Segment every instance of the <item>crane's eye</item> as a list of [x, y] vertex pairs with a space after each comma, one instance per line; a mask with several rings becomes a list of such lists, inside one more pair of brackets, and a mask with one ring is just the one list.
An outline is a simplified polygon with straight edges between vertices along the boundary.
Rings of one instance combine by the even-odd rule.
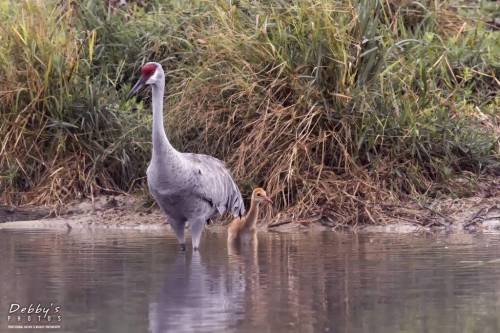
[[155, 72], [156, 71], [151, 71], [150, 74], [151, 77]]

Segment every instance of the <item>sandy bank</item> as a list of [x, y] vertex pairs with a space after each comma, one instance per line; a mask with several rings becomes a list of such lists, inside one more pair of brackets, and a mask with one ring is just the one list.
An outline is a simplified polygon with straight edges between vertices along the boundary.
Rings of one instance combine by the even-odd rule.
[[[267, 228], [271, 231], [284, 232], [291, 232], [312, 229], [316, 231], [330, 230], [337, 231], [398, 233], [446, 231], [469, 231], [500, 232], [500, 197], [472, 197], [465, 199], [448, 199], [435, 202], [429, 207], [417, 205], [391, 206], [387, 208], [392, 216], [376, 225], [372, 224], [351, 226], [336, 225], [334, 221], [316, 221], [308, 223], [297, 223], [296, 221], [274, 220], [262, 224], [261, 228]], [[0, 205], [0, 228], [28, 228], [32, 229], [47, 228], [101, 228], [151, 230], [159, 229], [166, 230], [171, 230], [164, 214], [158, 208], [143, 208], [138, 199], [132, 196], [120, 195], [122, 196], [103, 196], [93, 201], [85, 200], [71, 204], [61, 209], [59, 214], [55, 214], [52, 209], [39, 207], [24, 207], [14, 208]], [[224, 229], [230, 220], [226, 219], [217, 221], [206, 228]]]

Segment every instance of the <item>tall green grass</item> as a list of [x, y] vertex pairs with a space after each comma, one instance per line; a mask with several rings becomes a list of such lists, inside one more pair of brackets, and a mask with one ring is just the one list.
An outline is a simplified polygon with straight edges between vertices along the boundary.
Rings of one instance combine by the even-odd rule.
[[73, 198], [96, 194], [101, 190], [128, 190], [133, 179], [141, 177], [142, 161], [147, 158], [147, 118], [140, 113], [127, 111], [120, 107], [123, 95], [117, 89], [124, 79], [133, 73], [134, 55], [140, 53], [141, 47], [135, 43], [140, 33], [125, 28], [127, 23], [122, 16], [107, 17], [104, 5], [97, 2], [83, 2], [79, 8], [67, 1], [1, 1], [3, 8], [0, 15], [2, 40], [0, 48], [1, 87], [2, 95], [0, 100], [1, 116], [0, 132], [2, 139], [0, 166], [2, 173], [2, 193], [4, 202], [27, 203], [65, 202]]
[[102, 191], [131, 191], [144, 188], [145, 169], [150, 155], [150, 130], [149, 91], [142, 95], [141, 104], [125, 103], [124, 98], [142, 63], [159, 60], [167, 71], [166, 126], [169, 138], [179, 150], [210, 154], [227, 161], [243, 193], [250, 193], [252, 186], [263, 186], [275, 199], [277, 208], [295, 216], [333, 216], [345, 222], [378, 219], [377, 204], [421, 195], [434, 196], [456, 194], [464, 188], [454, 179], [465, 174], [479, 176], [498, 172], [498, 98], [500, 51], [494, 32], [433, 4], [362, 0], [349, 2], [319, 0], [217, 1], [151, 1], [146, 8], [130, 3], [125, 9], [111, 10], [103, 1], [12, 1], [0, 0], [2, 29], [0, 56], [2, 72], [0, 103], [1, 113], [0, 135], [4, 136], [0, 159], [3, 200], [18, 203], [47, 203], [94, 195]]

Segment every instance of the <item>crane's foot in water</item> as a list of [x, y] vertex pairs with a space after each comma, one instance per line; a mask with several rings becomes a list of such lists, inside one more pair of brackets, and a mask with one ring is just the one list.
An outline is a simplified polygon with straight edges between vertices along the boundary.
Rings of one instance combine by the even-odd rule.
[[185, 253], [187, 249], [185, 243], [182, 243], [181, 245], [181, 249], [183, 253]]
[[198, 251], [198, 247], [194, 247], [193, 249], [194, 251]]

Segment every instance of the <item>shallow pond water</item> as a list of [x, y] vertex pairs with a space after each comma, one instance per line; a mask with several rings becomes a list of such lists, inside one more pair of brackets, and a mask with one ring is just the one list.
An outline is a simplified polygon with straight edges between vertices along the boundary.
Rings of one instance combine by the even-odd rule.
[[[203, 235], [200, 253], [182, 253], [175, 237], [167, 233], [100, 230], [44, 231], [4, 230], [0, 231], [0, 331], [40, 331], [36, 329], [8, 329], [17, 326], [53, 326], [39, 330], [46, 332], [386, 332], [500, 332], [500, 261], [499, 235], [424, 235], [336, 234], [332, 233], [300, 234], [260, 233], [257, 252], [250, 249], [228, 254], [225, 233], [206, 230]], [[49, 309], [46, 317], [35, 314], [28, 323], [29, 304]], [[19, 313], [23, 307], [27, 308], [25, 313]]]

